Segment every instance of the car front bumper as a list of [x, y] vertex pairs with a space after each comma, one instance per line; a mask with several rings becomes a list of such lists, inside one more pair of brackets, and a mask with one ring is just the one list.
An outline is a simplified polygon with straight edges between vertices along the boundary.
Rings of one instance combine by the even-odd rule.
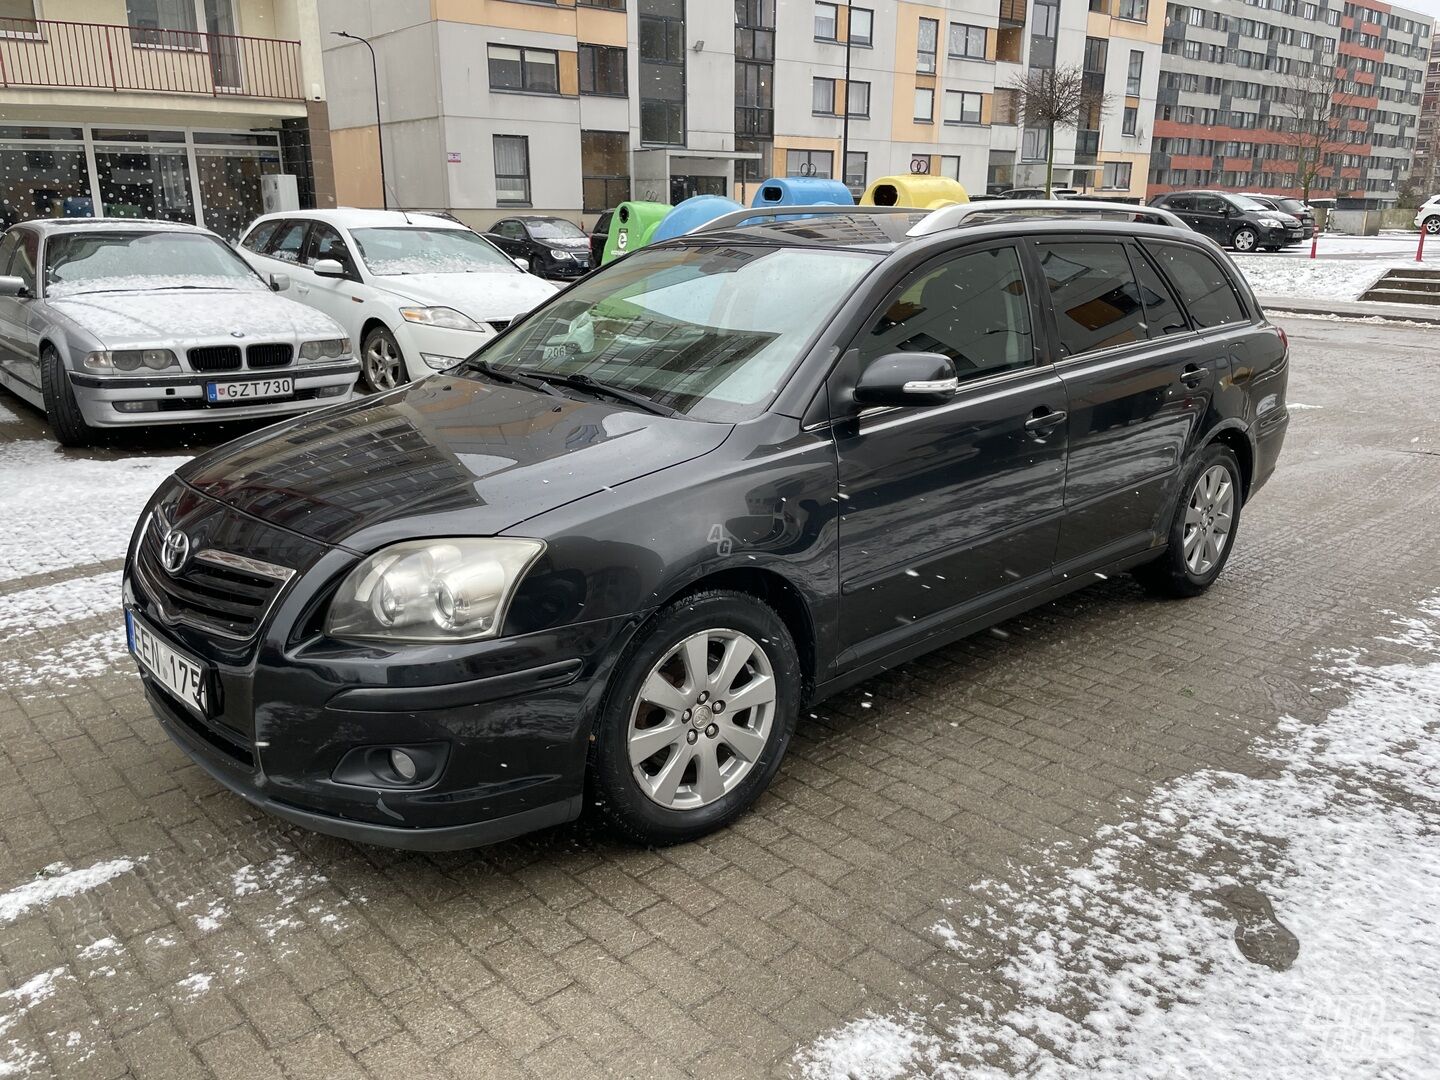
[[[69, 375], [77, 404], [87, 424], [98, 427], [111, 427], [239, 420], [283, 416], [349, 400], [359, 371], [359, 362], [351, 358], [342, 361], [295, 365], [263, 371], [241, 371], [209, 374], [97, 375], [72, 371]], [[211, 403], [206, 400], [207, 382], [242, 382], [278, 378], [294, 378], [294, 395], [245, 403]], [[122, 411], [122, 404], [143, 403], [146, 411]]]
[[396, 339], [405, 358], [408, 375], [413, 380], [417, 380], [453, 366], [473, 354], [495, 338], [508, 320], [498, 319], [480, 323], [482, 331], [461, 330], [404, 322], [396, 329]]

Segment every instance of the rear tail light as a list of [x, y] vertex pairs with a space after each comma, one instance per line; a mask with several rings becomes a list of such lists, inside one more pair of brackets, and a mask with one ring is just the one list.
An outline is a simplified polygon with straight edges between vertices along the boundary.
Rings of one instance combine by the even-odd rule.
[[1282, 345], [1287, 355], [1289, 350], [1288, 336], [1283, 328], [1277, 325], [1275, 328], [1282, 343]]

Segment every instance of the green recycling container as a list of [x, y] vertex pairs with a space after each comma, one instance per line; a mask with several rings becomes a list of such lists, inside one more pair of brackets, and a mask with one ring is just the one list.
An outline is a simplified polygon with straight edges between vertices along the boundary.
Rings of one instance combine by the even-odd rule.
[[650, 242], [655, 229], [673, 208], [668, 204], [640, 201], [629, 201], [620, 204], [613, 215], [601, 262], [606, 264], [630, 251], [646, 246]]

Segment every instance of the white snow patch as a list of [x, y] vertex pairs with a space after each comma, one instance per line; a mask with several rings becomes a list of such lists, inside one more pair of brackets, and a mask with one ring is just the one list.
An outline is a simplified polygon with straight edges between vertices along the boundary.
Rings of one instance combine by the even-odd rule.
[[[0, 1013], [0, 1035], [6, 1035], [33, 1007], [53, 996], [57, 979], [70, 976], [63, 966], [37, 974], [20, 986], [0, 993], [0, 1001], [5, 1003], [4, 1011]], [[11, 1039], [0, 1060], [0, 1076], [29, 1076], [40, 1061], [39, 1055], [23, 1046], [18, 1040]]]
[[15, 423], [19, 422], [19, 416], [10, 409], [2, 402], [0, 402], [0, 423]]
[[35, 907], [45, 905], [57, 899], [71, 897], [95, 888], [135, 868], [137, 860], [119, 858], [100, 862], [82, 869], [64, 871], [54, 876], [40, 878], [27, 882], [0, 895], [0, 925], [8, 924]]
[[[1102, 830], [1088, 863], [1019, 890], [988, 881], [972, 889], [981, 913], [966, 927], [1010, 956], [995, 973], [1019, 991], [1018, 1004], [997, 1018], [936, 1008], [928, 1015], [867, 1016], [801, 1050], [795, 1062], [807, 1078], [888, 1077], [920, 1073], [952, 1080], [1008, 1076], [1196, 1079], [1235, 1075], [1416, 1078], [1433, 1076], [1440, 1049], [1440, 854], [1440, 599], [1439, 594], [1401, 623], [1400, 647], [1413, 650], [1415, 662], [1378, 664], [1358, 650], [1320, 669], [1348, 692], [1348, 701], [1316, 721], [1282, 718], [1277, 733], [1255, 746], [1274, 768], [1263, 778], [1205, 770], [1164, 785], [1131, 820]], [[1278, 932], [1273, 921], [1243, 917], [1221, 903], [1218, 892], [1233, 885], [1258, 890], [1299, 943], [1293, 962], [1259, 963], [1240, 950]], [[1064, 850], [1041, 863], [1065, 865]]]
[[120, 944], [112, 937], [104, 937], [79, 950], [78, 956], [85, 959], [93, 959], [119, 950]]
[[105, 615], [119, 619], [121, 608], [121, 573], [113, 571], [0, 596], [0, 635], [32, 631]]
[[51, 442], [31, 440], [0, 443], [0, 517], [7, 525], [0, 533], [0, 582], [65, 567], [123, 558], [134, 526], [145, 503], [158, 486], [189, 458], [181, 457], [132, 457], [119, 460], [100, 460], [71, 456], [62, 452]]
[[1290, 411], [1302, 411], [1323, 409], [1324, 407], [1319, 405], [1305, 404], [1294, 402], [1289, 402], [1286, 407]]
[[196, 973], [178, 981], [176, 985], [185, 991], [185, 997], [187, 1001], [192, 1001], [207, 992], [213, 983], [213, 976], [205, 973]]
[[125, 631], [121, 625], [96, 632], [58, 647], [46, 649], [27, 657], [21, 657], [0, 661], [0, 684], [12, 686], [72, 686], [107, 673], [129, 654]]
[[1256, 294], [1264, 297], [1356, 300], [1391, 268], [1404, 267], [1404, 263], [1381, 260], [1353, 260], [1244, 258], [1236, 261]]

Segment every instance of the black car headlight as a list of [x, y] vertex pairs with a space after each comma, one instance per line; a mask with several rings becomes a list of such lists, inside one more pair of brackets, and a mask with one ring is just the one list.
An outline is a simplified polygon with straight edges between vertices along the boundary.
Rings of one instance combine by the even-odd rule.
[[401, 542], [370, 555], [346, 577], [332, 603], [326, 621], [326, 633], [333, 637], [412, 642], [476, 641], [498, 635], [508, 603], [523, 575], [545, 549], [542, 540], [506, 538], [452, 538]]

